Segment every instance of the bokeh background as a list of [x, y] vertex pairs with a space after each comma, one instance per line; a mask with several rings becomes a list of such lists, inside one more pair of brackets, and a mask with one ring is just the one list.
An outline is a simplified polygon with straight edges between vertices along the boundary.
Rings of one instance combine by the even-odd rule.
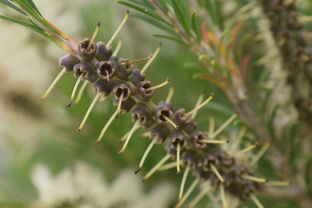
[[[65, 53], [52, 43], [43, 39], [33, 32], [18, 25], [0, 21], [0, 180], [0, 207], [104, 207], [117, 208], [127, 207], [139, 208], [143, 207], [158, 208], [172, 207], [176, 200], [178, 187], [181, 176], [177, 176], [174, 170], [161, 172], [144, 183], [140, 180], [142, 176], [133, 174], [149, 141], [142, 136], [143, 131], [136, 132], [127, 149], [121, 156], [117, 154], [121, 146], [120, 139], [132, 126], [130, 115], [123, 115], [110, 127], [104, 140], [97, 145], [95, 141], [102, 127], [114, 111], [111, 98], [102, 103], [97, 104], [82, 132], [78, 133], [76, 129], [95, 94], [90, 87], [84, 95], [80, 103], [69, 108], [65, 108], [75, 81], [71, 75], [65, 75], [47, 99], [41, 102], [39, 98], [60, 70], [57, 66], [57, 59]], [[201, 129], [207, 129], [209, 117], [214, 117], [219, 125], [234, 112], [222, 92], [216, 86], [194, 78], [194, 74], [201, 71], [201, 67], [194, 56], [177, 43], [151, 37], [155, 33], [159, 33], [156, 28], [131, 16], [118, 38], [124, 42], [119, 55], [132, 60], [149, 56], [162, 41], [162, 51], [147, 72], [147, 76], [155, 83], [159, 83], [169, 76], [171, 80], [170, 85], [159, 90], [154, 97], [155, 102], [166, 97], [169, 87], [173, 87], [175, 91], [173, 105], [191, 110], [201, 92], [208, 96], [212, 92], [217, 95], [215, 100], [199, 112], [198, 121]], [[97, 39], [107, 41], [122, 19], [126, 8], [110, 0], [35, 0], [44, 16], [68, 34], [78, 39], [91, 36], [97, 22], [101, 20], [102, 26]], [[156, 147], [149, 156], [143, 171], [149, 170], [165, 153], [163, 147]], [[12, 12], [0, 5], [0, 11], [5, 14]], [[227, 9], [235, 7], [236, 0]]]

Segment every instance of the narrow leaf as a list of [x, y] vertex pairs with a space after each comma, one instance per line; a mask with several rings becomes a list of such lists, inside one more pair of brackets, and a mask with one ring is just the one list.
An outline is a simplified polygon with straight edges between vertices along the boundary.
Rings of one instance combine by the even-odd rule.
[[158, 34], [152, 34], [152, 36], [159, 38], [165, 39], [169, 40], [174, 41], [180, 44], [185, 45], [185, 43], [181, 40], [175, 37], [169, 36]]
[[19, 8], [10, 2], [11, 1], [5, 0], [0, 0], [0, 4], [1, 3], [11, 8], [20, 13], [24, 15], [26, 15], [26, 13], [24, 12]]
[[190, 27], [186, 17], [186, 14], [184, 13], [182, 8], [181, 8], [178, 0], [172, 0], [172, 5], [176, 15], [180, 23], [184, 29], [187, 34], [190, 35]]

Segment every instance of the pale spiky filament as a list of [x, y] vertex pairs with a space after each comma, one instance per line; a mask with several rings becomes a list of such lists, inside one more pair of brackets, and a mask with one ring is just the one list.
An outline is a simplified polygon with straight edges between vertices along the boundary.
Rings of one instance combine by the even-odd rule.
[[183, 195], [184, 188], [186, 183], [186, 181], [190, 168], [187, 166], [184, 172], [181, 183], [179, 193], [179, 199], [181, 199]]
[[160, 88], [168, 84], [170, 81], [171, 80], [167, 79], [165, 81], [155, 86], [153, 86], [147, 89], [151, 90], [155, 90]]
[[113, 54], [111, 55], [113, 56], [117, 56], [122, 46], [122, 42], [123, 41], [119, 40]]
[[268, 186], [288, 186], [291, 184], [287, 181], [270, 181], [265, 184]]
[[[167, 170], [172, 168], [176, 168], [177, 164], [177, 162], [175, 161], [170, 163], [169, 163], [162, 166], [158, 169], [158, 171], [162, 171]], [[181, 165], [181, 162], [180, 163]]]
[[194, 109], [198, 109], [192, 112], [194, 113], [191, 114], [191, 119], [194, 119], [196, 116], [198, 112], [199, 108], [198, 108], [199, 106], [202, 102], [204, 97], [202, 93], [201, 93], [195, 105]]
[[74, 103], [77, 103], [75, 104], [79, 103], [86, 88], [89, 82], [88, 80], [85, 80], [78, 93], [77, 98], [76, 98]]
[[100, 97], [100, 93], [97, 93], [90, 105], [80, 125], [77, 130], [80, 131], [81, 131], [87, 120], [87, 119], [89, 116], [96, 103]]
[[110, 118], [103, 128], [99, 136], [96, 141], [97, 143], [100, 142], [108, 128], [116, 117], [117, 117], [120, 111], [121, 106], [123, 98], [123, 94], [120, 95], [122, 96], [120, 96], [116, 111], [114, 113]]
[[184, 195], [183, 196], [179, 201], [177, 205], [176, 204], [176, 208], [180, 208], [183, 204], [193, 191], [197, 185], [199, 181], [198, 177], [191, 185]]
[[180, 153], [181, 147], [179, 143], [177, 146], [176, 152], [176, 156], [177, 166], [176, 165], [177, 171], [176, 169], [177, 173], [180, 173]]
[[156, 57], [160, 51], [160, 47], [162, 46], [157, 47], [157, 48], [150, 59], [149, 60], [144, 66], [141, 71], [142, 74], [145, 73], [145, 72], [147, 69], [151, 64]]
[[122, 148], [121, 149], [118, 153], [119, 154], [124, 152], [131, 138], [134, 133], [139, 127], [139, 123], [138, 120], [130, 130], [128, 134], [127, 133], [127, 137], [124, 143]]
[[135, 60], [129, 63], [128, 64], [128, 65], [132, 65], [133, 64], [138, 63], [151, 59], [152, 56], [150, 54], [150, 56], [143, 58]]
[[213, 138], [220, 134], [234, 119], [238, 116], [235, 114], [233, 115], [224, 123], [213, 133], [214, 134], [210, 136], [213, 137]]
[[248, 175], [244, 175], [241, 177], [247, 180], [254, 181], [260, 183], [265, 183], [268, 181], [266, 179], [253, 176]]
[[134, 172], [137, 173], [138, 173], [143, 166], [146, 159], [152, 148], [156, 142], [156, 140], [152, 140], [151, 142], [145, 151], [139, 164], [139, 168]]
[[236, 149], [236, 147], [237, 149], [239, 145], [246, 132], [246, 127], [242, 127], [244, 128], [241, 128], [240, 132], [239, 132], [236, 140], [234, 140], [233, 145], [230, 147], [231, 151], [235, 151]]
[[210, 117], [209, 120], [209, 130], [208, 131], [209, 135], [212, 135], [215, 129], [215, 121], [213, 117]]
[[50, 93], [55, 86], [56, 84], [64, 74], [66, 72], [66, 68], [63, 68], [61, 71], [53, 81], [46, 91], [44, 93], [40, 98], [40, 100], [42, 100], [46, 98]]
[[174, 90], [175, 89], [171, 88], [170, 87], [169, 92], [165, 101], [166, 103], [170, 103], [172, 98], [174, 94]]
[[169, 118], [170, 117], [165, 116], [162, 117], [176, 129], [179, 127]]
[[126, 22], [129, 16], [129, 11], [127, 11], [122, 21], [118, 27], [115, 32], [112, 36], [110, 40], [107, 42], [106, 47], [109, 48], [112, 43], [117, 36], [118, 34], [119, 33]]
[[209, 186], [208, 186], [204, 188], [193, 200], [189, 203], [188, 208], [194, 208], [200, 201], [201, 200], [202, 200], [205, 195], [210, 191], [211, 187]]
[[70, 97], [70, 101], [68, 105], [66, 106], [67, 108], [71, 107], [72, 104], [75, 98], [76, 92], [78, 88], [79, 84], [81, 81], [82, 77], [80, 75], [77, 80], [78, 81], [76, 81], [74, 86]]
[[229, 143], [229, 139], [221, 140], [215, 140], [209, 139], [211, 140], [201, 140], [199, 141], [203, 143], [218, 144], [222, 144]]
[[270, 142], [266, 142], [260, 150], [253, 158], [251, 162], [252, 165], [256, 164], [263, 155], [267, 150], [269, 148], [270, 144]]
[[187, 113], [187, 115], [191, 115], [195, 112], [194, 111], [196, 112], [211, 101], [213, 98], [212, 94], [211, 96], [210, 96], [203, 102], [199, 105], [194, 107], [192, 110]]
[[257, 147], [257, 144], [252, 144], [254, 145], [251, 145], [237, 152], [236, 154], [241, 154], [252, 150]]
[[87, 50], [89, 50], [93, 42], [94, 42], [97, 35], [99, 31], [101, 23], [99, 21], [96, 26], [96, 28], [94, 32], [90, 41], [89, 42], [88, 47], [87, 45]]
[[143, 180], [146, 180], [154, 174], [166, 161], [170, 159], [170, 155], [167, 155], [157, 163], [144, 177]]
[[220, 187], [220, 194], [223, 207], [224, 208], [228, 208], [228, 204], [225, 196], [225, 193], [223, 184], [221, 184]]
[[261, 203], [257, 198], [255, 195], [251, 194], [250, 197], [254, 203], [257, 207], [258, 208], [264, 208], [264, 207]]
[[224, 180], [220, 173], [217, 169], [212, 163], [211, 166], [210, 164], [211, 169], [218, 178], [221, 183], [225, 182], [224, 181]]

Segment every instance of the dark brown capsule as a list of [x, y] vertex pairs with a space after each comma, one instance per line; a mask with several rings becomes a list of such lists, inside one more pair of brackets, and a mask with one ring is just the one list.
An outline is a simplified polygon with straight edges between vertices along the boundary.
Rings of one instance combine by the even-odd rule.
[[89, 61], [93, 59], [95, 55], [96, 51], [96, 44], [94, 43], [90, 43], [90, 40], [87, 38], [79, 42], [78, 49], [78, 54], [81, 59], [85, 61]]
[[96, 43], [96, 49], [95, 58], [99, 61], [105, 61], [109, 60], [112, 55], [112, 49], [110, 48], [106, 48], [105, 44], [101, 41], [100, 41]]
[[73, 71], [75, 65], [81, 61], [76, 57], [70, 54], [67, 54], [59, 58], [58, 63], [59, 66], [65, 68], [67, 72], [72, 71]]

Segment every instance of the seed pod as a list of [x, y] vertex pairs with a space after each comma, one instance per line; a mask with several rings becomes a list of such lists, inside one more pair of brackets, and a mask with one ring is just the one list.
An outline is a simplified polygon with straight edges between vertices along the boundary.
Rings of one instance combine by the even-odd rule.
[[250, 174], [250, 173], [246, 167], [241, 165], [237, 166], [232, 167], [230, 171], [229, 170], [229, 175], [231, 178], [231, 180], [237, 183], [242, 183], [246, 180], [242, 178], [243, 175]]
[[139, 121], [141, 126], [143, 126], [147, 128], [151, 126], [154, 123], [152, 119], [152, 114], [151, 110], [147, 107], [143, 105], [138, 105], [132, 112], [132, 117], [134, 121]]
[[108, 96], [111, 92], [114, 86], [115, 85], [111, 82], [108, 82], [104, 80], [96, 80], [98, 81], [94, 82], [93, 86], [95, 90], [97, 93], [101, 93], [102, 96]]
[[198, 167], [194, 169], [194, 173], [196, 177], [197, 177], [204, 180], [208, 180], [211, 174], [210, 172], [204, 171], [202, 167]]
[[89, 61], [93, 59], [96, 52], [96, 44], [94, 43], [90, 43], [90, 40], [86, 38], [86, 39], [83, 40], [79, 42], [78, 49], [78, 54], [81, 59], [85, 61]]
[[204, 155], [202, 159], [202, 163], [201, 165], [205, 171], [207, 171], [211, 170], [211, 165], [217, 165], [219, 164], [217, 159], [214, 155], [210, 154], [205, 154], [207, 155]]
[[205, 132], [196, 132], [191, 135], [191, 141], [193, 141], [193, 145], [197, 148], [203, 149], [203, 148], [207, 147], [208, 144], [201, 141], [206, 140], [209, 138], [207, 133]]
[[145, 80], [145, 76], [143, 74], [142, 75], [140, 70], [133, 70], [131, 74], [130, 74], [128, 79], [129, 79], [130, 82], [136, 86], [140, 83]]
[[98, 75], [101, 79], [109, 81], [111, 79], [115, 72], [115, 70], [111, 61], [102, 61], [97, 64], [97, 68], [96, 71]]
[[88, 62], [81, 62], [75, 65], [73, 71], [74, 69], [74, 75], [76, 78], [81, 77], [86, 80], [88, 80], [92, 81], [93, 79], [93, 77], [92, 76], [95, 70], [95, 66], [92, 63]]
[[113, 91], [115, 95], [115, 101], [119, 102], [119, 100], [121, 96], [124, 102], [125, 101], [132, 95], [133, 91], [130, 85], [129, 84], [125, 82], [122, 82], [118, 84], [114, 87]]
[[175, 146], [171, 143], [170, 142], [167, 146], [166, 151], [167, 149], [167, 154], [171, 156], [172, 158], [176, 159], [176, 157], [177, 151], [176, 146]]
[[[136, 104], [136, 103], [132, 98], [128, 98], [127, 100], [122, 102], [121, 107], [120, 109], [122, 113], [126, 113], [130, 111]], [[114, 100], [114, 104], [117, 105], [119, 100], [118, 98], [118, 100]]]
[[185, 135], [181, 132], [175, 132], [171, 137], [171, 142], [175, 148], [176, 147], [179, 145], [182, 147], [186, 144], [186, 140]]
[[159, 101], [158, 107], [157, 105], [156, 116], [157, 120], [164, 123], [168, 123], [168, 120], [167, 122], [166, 117], [169, 118], [171, 117], [173, 113], [172, 109], [172, 105], [169, 103], [168, 103], [161, 101], [160, 103]]
[[222, 151], [220, 152], [216, 155], [217, 160], [219, 161], [220, 165], [224, 167], [224, 168], [233, 166], [235, 163], [235, 162], [234, 158], [230, 157], [226, 152]]
[[76, 57], [70, 54], [67, 54], [65, 55], [61, 57], [60, 57], [58, 62], [59, 66], [65, 68], [67, 72], [72, 71], [73, 71], [74, 66], [78, 63], [79, 63], [80, 60]]
[[120, 79], [124, 80], [128, 80], [128, 78], [132, 71], [132, 68], [127, 59], [118, 59], [115, 64], [114, 67], [116, 70], [116, 76]]
[[153, 139], [155, 139], [157, 143], [161, 143], [165, 142], [165, 141], [170, 134], [170, 133], [169, 129], [165, 126], [161, 124], [158, 124], [158, 125], [154, 127], [151, 131], [151, 135]]
[[140, 99], [144, 101], [148, 101], [152, 96], [154, 92], [155, 91], [150, 89], [151, 85], [151, 82], [149, 81], [143, 81], [139, 83], [137, 87], [137, 94]]
[[182, 155], [181, 160], [183, 164], [183, 165], [187, 166], [191, 168], [199, 167], [199, 163], [197, 158], [196, 153], [184, 152]]
[[100, 41], [96, 43], [96, 49], [95, 58], [99, 61], [105, 61], [109, 60], [112, 55], [112, 49], [110, 48], [106, 48], [105, 44], [101, 41]]
[[237, 196], [242, 200], [246, 200], [249, 199], [250, 195], [259, 191], [260, 191], [261, 187], [261, 184], [256, 182], [250, 182], [242, 184], [240, 190], [242, 191], [238, 193], [233, 193]]
[[186, 115], [185, 109], [181, 108], [175, 112], [173, 116], [175, 120], [175, 121], [180, 127], [182, 129], [188, 133], [190, 134], [194, 132], [196, 130], [197, 126], [195, 122], [193, 121], [192, 121], [191, 117]]

